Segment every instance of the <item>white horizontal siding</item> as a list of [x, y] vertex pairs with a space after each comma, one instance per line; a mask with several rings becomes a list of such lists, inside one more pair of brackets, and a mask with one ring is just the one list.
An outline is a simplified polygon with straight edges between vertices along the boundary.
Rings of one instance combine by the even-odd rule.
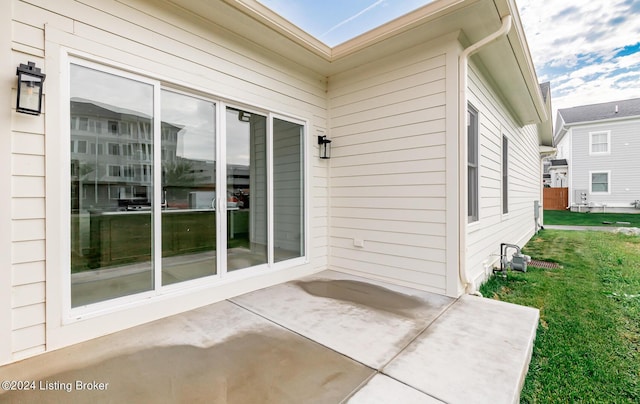
[[43, 351], [42, 347], [43, 347], [42, 341], [44, 341], [46, 332], [44, 324], [40, 324], [29, 327], [18, 329], [13, 332], [12, 339], [12, 345], [15, 353], [19, 353], [22, 351], [29, 350], [37, 353]]
[[45, 306], [44, 302], [39, 304], [33, 304], [26, 306], [15, 308], [13, 311], [13, 329], [16, 330], [39, 325], [45, 323]]
[[[491, 265], [497, 263], [500, 250], [500, 242], [522, 245], [527, 242], [534, 232], [534, 200], [541, 200], [541, 166], [536, 125], [518, 126], [500, 98], [492, 89], [478, 68], [473, 65], [469, 69], [468, 100], [478, 110], [480, 143], [479, 152], [479, 220], [468, 225], [466, 249], [466, 266], [472, 280], [482, 281], [487, 274], [484, 273], [484, 264]], [[502, 135], [508, 137], [508, 213], [503, 214], [502, 197]]]
[[12, 265], [12, 280], [11, 284], [15, 286], [31, 284], [43, 282], [45, 281], [45, 261], [38, 261], [34, 262], [31, 262], [21, 263]]
[[[307, 120], [307, 144], [310, 174], [308, 245], [311, 269], [327, 268], [328, 234], [327, 224], [328, 206], [327, 162], [317, 159], [317, 151], [312, 142], [317, 134], [326, 132], [326, 78], [279, 56], [170, 3], [141, 0], [106, 1], [102, 0], [10, 0], [5, 32], [10, 33], [11, 65], [33, 61], [41, 68], [59, 61], [61, 47], [77, 50], [161, 79], [201, 90], [214, 97]], [[46, 333], [44, 307], [60, 313], [59, 271], [69, 270], [55, 266], [56, 260], [48, 265], [56, 286], [50, 302], [45, 301], [47, 287], [45, 255], [66, 254], [48, 245], [56, 246], [55, 240], [46, 240], [45, 230], [58, 235], [55, 229], [63, 225], [58, 218], [46, 217], [46, 201], [62, 199], [58, 189], [45, 188], [46, 174], [57, 179], [53, 183], [63, 184], [68, 180], [58, 178], [59, 171], [49, 164], [50, 171], [46, 173], [46, 165], [60, 156], [46, 156], [45, 151], [65, 148], [55, 143], [59, 136], [57, 125], [45, 128], [47, 108], [65, 101], [49, 98], [51, 90], [57, 95], [64, 84], [54, 75], [48, 75], [45, 84], [45, 113], [38, 117], [13, 113], [6, 125], [11, 147], [2, 150], [11, 170], [11, 176], [6, 189], [11, 189], [9, 222], [11, 281], [0, 293], [10, 297], [11, 307], [9, 326], [12, 361], [47, 350], [47, 334], [60, 345], [60, 337], [56, 334], [57, 322]], [[117, 330], [118, 320], [105, 320], [99, 328]], [[60, 117], [60, 125], [64, 125], [68, 118]], [[15, 84], [11, 96], [15, 100]], [[0, 363], [7, 360], [0, 355]], [[236, 13], [230, 6], [229, 13]]]
[[11, 175], [12, 165], [10, 152], [12, 143], [11, 120], [13, 113], [15, 93], [8, 84], [15, 80], [14, 73], [16, 66], [13, 62], [12, 53], [12, 27], [13, 5], [11, 1], [2, 1], [0, 5], [0, 49], [3, 55], [0, 59], [0, 71], [3, 72], [2, 81], [5, 85], [3, 89], [4, 96], [0, 98], [0, 189], [4, 190], [0, 195], [0, 251], [0, 364], [12, 361], [13, 352], [12, 341], [13, 337], [12, 322], [13, 315], [12, 304], [11, 248], [12, 240], [11, 230], [12, 212], [10, 208], [12, 204], [12, 199], [10, 193], [6, 191], [11, 188]]
[[[9, 157], [11, 164], [11, 284], [6, 286], [11, 297], [12, 317], [11, 327], [12, 333], [11, 351], [15, 360], [25, 356], [19, 352], [43, 352], [45, 344], [45, 249], [45, 124], [45, 115], [35, 116], [11, 113], [11, 148]], [[44, 67], [44, 23], [53, 21], [62, 25], [66, 18], [50, 13], [22, 1], [12, 1], [13, 12], [11, 26], [12, 51], [11, 56], [14, 66], [32, 60], [37, 66]], [[13, 83], [12, 99], [15, 99], [16, 89]], [[67, 23], [67, 29], [73, 28]], [[47, 107], [42, 107], [45, 114]]]
[[[333, 141], [330, 190], [330, 267], [335, 269], [442, 293], [446, 289], [445, 208], [446, 189], [445, 166], [446, 123], [445, 119], [446, 89], [445, 53], [425, 45], [329, 78], [330, 133]], [[363, 247], [354, 246], [362, 241]]]
[[12, 296], [12, 307], [14, 308], [23, 307], [31, 305], [43, 303], [45, 300], [45, 287], [44, 282], [39, 282], [30, 284], [14, 286]]
[[289, 107], [302, 108], [307, 104], [311, 107], [324, 104], [323, 92], [325, 84], [323, 78], [287, 61], [276, 58], [267, 50], [248, 43], [235, 35], [167, 3], [142, 1], [121, 2], [97, 0], [59, 0], [54, 3], [44, 0], [29, 0], [39, 7], [60, 13], [73, 20], [73, 33], [79, 37], [89, 38], [97, 44], [114, 47], [148, 60], [154, 72], [181, 77], [191, 74], [198, 75], [200, 83], [212, 82], [212, 90], [231, 95], [239, 91], [245, 94], [246, 101], [256, 103], [260, 96], [266, 96], [273, 100], [275, 93], [284, 96], [280, 99]]

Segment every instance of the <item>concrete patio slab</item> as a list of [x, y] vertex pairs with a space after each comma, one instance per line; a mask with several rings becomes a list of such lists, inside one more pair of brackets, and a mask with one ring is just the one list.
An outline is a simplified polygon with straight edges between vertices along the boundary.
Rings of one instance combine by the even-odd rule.
[[373, 368], [380, 369], [417, 336], [452, 303], [454, 299], [430, 293], [331, 271], [324, 271], [313, 276], [263, 289], [231, 299], [234, 302], [276, 323]]
[[227, 403], [264, 403], [340, 402], [373, 375], [374, 371], [354, 361], [272, 323], [227, 301], [124, 331], [0, 368], [0, 380], [32, 380], [36, 383], [31, 391], [18, 391], [0, 392], [0, 402], [23, 402], [27, 403], [70, 402], [143, 402], [166, 403], [188, 402]]
[[350, 404], [387, 404], [391, 403], [414, 404], [443, 404], [443, 402], [427, 395], [413, 388], [384, 375], [380, 374], [376, 374], [367, 384], [353, 395], [347, 402]]
[[46, 403], [51, 402], [133, 402], [298, 403], [302, 402], [349, 403], [510, 403], [517, 402], [530, 357], [538, 319], [538, 310], [466, 295], [457, 300], [420, 291], [330, 271], [326, 271], [310, 277], [268, 288], [66, 348], [0, 367], [0, 380], [34, 381], [35, 391], [0, 391], [0, 402]]
[[537, 309], [466, 295], [465, 294], [393, 361], [383, 369], [384, 373], [429, 395], [449, 403], [475, 403], [482, 404], [517, 403], [530, 360], [539, 317]]

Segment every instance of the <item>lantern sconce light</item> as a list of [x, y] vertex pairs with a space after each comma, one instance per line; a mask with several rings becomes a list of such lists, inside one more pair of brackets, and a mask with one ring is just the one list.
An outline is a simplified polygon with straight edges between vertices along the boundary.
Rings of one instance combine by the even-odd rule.
[[319, 157], [322, 159], [330, 159], [331, 155], [331, 144], [332, 140], [328, 139], [326, 135], [321, 135], [323, 136], [318, 136], [319, 153]]
[[36, 67], [34, 62], [28, 62], [27, 65], [21, 63], [17, 70], [18, 81], [16, 111], [19, 112], [34, 115], [40, 115], [42, 108], [43, 85], [46, 75], [40, 71], [42, 70]]

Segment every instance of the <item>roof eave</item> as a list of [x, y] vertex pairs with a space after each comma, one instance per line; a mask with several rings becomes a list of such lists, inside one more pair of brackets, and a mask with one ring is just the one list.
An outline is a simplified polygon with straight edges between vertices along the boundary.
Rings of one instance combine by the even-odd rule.
[[[378, 60], [382, 54], [399, 51], [408, 47], [467, 28], [473, 33], [465, 32], [469, 40], [474, 42], [491, 33], [494, 28], [500, 25], [501, 18], [507, 15], [514, 16], [514, 27], [505, 40], [499, 41], [493, 47], [498, 49], [497, 65], [489, 66], [490, 71], [499, 72], [494, 79], [509, 105], [516, 104], [513, 113], [521, 125], [546, 122], [548, 118], [516, 5], [513, 0], [436, 0], [414, 11], [332, 48], [322, 42], [255, 0], [224, 0], [217, 2], [202, 0], [168, 0], [200, 17], [217, 24], [229, 31], [324, 76], [329, 76], [345, 70]], [[504, 56], [511, 60], [508, 73], [493, 68], [501, 63]], [[481, 10], [486, 20], [478, 21], [479, 16], [469, 10]], [[256, 22], [255, 29], [251, 29], [251, 20]], [[480, 59], [486, 50], [479, 52]], [[515, 79], [519, 84], [513, 85]]]
[[[501, 19], [507, 15], [512, 15], [513, 19], [513, 27], [507, 37], [512, 50], [512, 53], [516, 60], [527, 90], [527, 95], [535, 112], [520, 123], [525, 124], [538, 124], [550, 121], [550, 113], [547, 109], [540, 90], [540, 86], [526, 38], [524, 30], [516, 4], [514, 0], [493, 0]], [[551, 139], [542, 139], [550, 145]]]
[[221, 0], [229, 5], [237, 9], [262, 24], [281, 34], [310, 52], [325, 59], [328, 63], [332, 58], [332, 48], [284, 18], [269, 8], [254, 0]]

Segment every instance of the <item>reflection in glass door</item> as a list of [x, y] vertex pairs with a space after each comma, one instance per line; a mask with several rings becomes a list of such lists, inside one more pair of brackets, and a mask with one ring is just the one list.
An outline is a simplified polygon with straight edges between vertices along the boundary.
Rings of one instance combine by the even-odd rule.
[[273, 194], [274, 216], [273, 224], [274, 232], [274, 262], [278, 262], [304, 256], [304, 183], [303, 148], [304, 126], [296, 123], [274, 118], [273, 123]]
[[232, 108], [226, 108], [226, 204], [227, 226], [227, 272], [267, 263], [267, 241], [268, 237], [267, 216], [267, 118], [263, 116]]
[[166, 285], [216, 274], [216, 185], [215, 138], [215, 103], [170, 91], [162, 90], [161, 117], [162, 207], [162, 284]]
[[70, 185], [71, 251], [71, 308], [152, 290], [154, 285], [154, 271], [152, 259], [153, 156], [154, 143], [153, 88], [151, 84], [115, 75], [73, 63], [70, 67], [70, 133], [71, 181]]
[[210, 282], [214, 275], [252, 267], [262, 267], [305, 256], [304, 143], [304, 125], [269, 115], [223, 106], [207, 99], [173, 89], [163, 89], [160, 81], [75, 59], [70, 65], [69, 133], [70, 137], [69, 216], [70, 308], [83, 311], [85, 306], [116, 299], [133, 301], [139, 293], [146, 298], [162, 293], [163, 287], [190, 281]]

